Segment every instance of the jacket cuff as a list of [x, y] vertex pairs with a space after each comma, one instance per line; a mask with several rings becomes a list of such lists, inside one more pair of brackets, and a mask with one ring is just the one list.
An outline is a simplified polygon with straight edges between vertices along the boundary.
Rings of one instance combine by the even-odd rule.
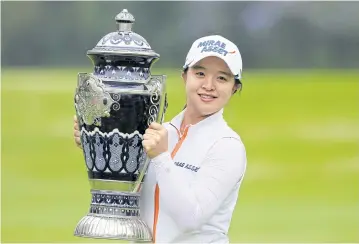
[[172, 159], [170, 154], [167, 150], [166, 152], [164, 152], [160, 154], [154, 158], [152, 160], [152, 164], [153, 162], [156, 167], [160, 167], [164, 165], [165, 164], [167, 164], [172, 161]]

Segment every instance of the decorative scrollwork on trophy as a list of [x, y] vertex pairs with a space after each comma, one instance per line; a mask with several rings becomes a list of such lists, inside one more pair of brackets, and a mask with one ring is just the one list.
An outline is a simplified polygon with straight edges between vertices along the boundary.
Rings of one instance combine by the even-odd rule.
[[104, 91], [104, 86], [98, 78], [90, 74], [78, 74], [78, 85], [75, 97], [75, 107], [80, 118], [83, 122], [89, 125], [94, 123], [99, 126], [101, 125], [101, 117], [109, 117], [110, 108], [111, 108], [113, 101], [109, 93]]
[[159, 81], [155, 79], [152, 81], [153, 85], [151, 91], [152, 93], [150, 99], [151, 104], [149, 108], [149, 113], [148, 124], [149, 126], [152, 122], [156, 121], [159, 110], [160, 97], [161, 93], [161, 86]]

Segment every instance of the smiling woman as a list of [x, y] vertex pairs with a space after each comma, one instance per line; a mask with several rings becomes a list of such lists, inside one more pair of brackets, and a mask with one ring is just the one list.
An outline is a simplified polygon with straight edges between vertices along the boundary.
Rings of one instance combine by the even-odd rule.
[[[235, 92], [241, 88], [242, 58], [236, 45], [222, 36], [214, 35], [200, 38], [194, 42], [187, 55], [182, 76], [185, 86], [187, 107], [168, 122], [161, 125], [154, 121], [145, 132], [142, 143], [144, 149], [151, 160], [141, 193], [141, 215], [146, 224], [151, 227], [153, 242], [187, 243], [192, 242], [211, 243], [215, 242], [228, 243], [228, 232], [239, 191], [245, 173], [247, 161], [245, 148], [239, 135], [229, 127], [223, 117], [223, 110]], [[81, 146], [77, 122], [75, 119], [75, 141]]]
[[[227, 64], [222, 59], [215, 56], [208, 56], [197, 62], [196, 64], [189, 68], [186, 67], [182, 75], [184, 80], [186, 83], [187, 105], [188, 105], [187, 114], [194, 114], [186, 117], [187, 121], [183, 124], [193, 124], [197, 122], [195, 118], [198, 116], [197, 120], [201, 120], [202, 118], [210, 115], [218, 111], [228, 103], [230, 98], [241, 86], [239, 79], [235, 80], [234, 76], [229, 69]], [[187, 119], [194, 119], [194, 121], [190, 121]]]

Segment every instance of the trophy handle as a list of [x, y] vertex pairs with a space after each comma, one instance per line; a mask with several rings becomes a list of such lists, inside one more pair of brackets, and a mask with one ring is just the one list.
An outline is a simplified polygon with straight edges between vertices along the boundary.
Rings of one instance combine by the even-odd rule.
[[[164, 120], [164, 116], [168, 105], [167, 101], [166, 84], [166, 76], [164, 75], [153, 75], [152, 78], [150, 82], [154, 81], [155, 85], [154, 84], [155, 89], [153, 93], [155, 95], [160, 95], [159, 109], [155, 119], [156, 122], [162, 124]], [[151, 159], [147, 156], [146, 155], [146, 159], [143, 168], [139, 173], [139, 175], [135, 183], [134, 182], [134, 187], [132, 192], [134, 193], [139, 191], [142, 181], [146, 173]]]
[[157, 123], [162, 124], [164, 121], [164, 117], [166, 110], [168, 106], [167, 95], [166, 90], [167, 92], [166, 85], [166, 76], [164, 75], [162, 75], [162, 79], [160, 91], [161, 96], [159, 110], [158, 117], [157, 115], [156, 121]]

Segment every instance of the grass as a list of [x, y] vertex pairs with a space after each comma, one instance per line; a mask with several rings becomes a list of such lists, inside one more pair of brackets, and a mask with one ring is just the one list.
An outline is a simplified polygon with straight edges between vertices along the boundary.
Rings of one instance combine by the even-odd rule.
[[[359, 73], [345, 70], [331, 71], [284, 71], [252, 70], [244, 74], [244, 88], [241, 94], [234, 96], [225, 111], [225, 117], [230, 125], [240, 134], [247, 148], [248, 166], [229, 233], [231, 242], [359, 242], [358, 176], [359, 170]], [[78, 221], [87, 211], [90, 201], [89, 186], [81, 151], [75, 147], [72, 135], [74, 107], [73, 100], [77, 72], [87, 70], [81, 69], [3, 69], [1, 97], [2, 108], [1, 203], [1, 226], [2, 242], [114, 242], [103, 240], [93, 240], [74, 237], [73, 232]], [[173, 70], [156, 70], [154, 74], [167, 74], [169, 103], [166, 120], [170, 119], [182, 109], [185, 100], [183, 85], [180, 79], [180, 73]]]

